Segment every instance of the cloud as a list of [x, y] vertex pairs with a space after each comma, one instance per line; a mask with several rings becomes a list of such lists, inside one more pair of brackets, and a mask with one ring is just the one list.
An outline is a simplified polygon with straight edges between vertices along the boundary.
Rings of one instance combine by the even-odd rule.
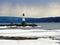
[[0, 7], [0, 16], [22, 16], [22, 13], [25, 13], [26, 17], [50, 17], [54, 16], [52, 17], [56, 16], [60, 16], [60, 4], [58, 3], [48, 3], [50, 4], [43, 6], [45, 5], [35, 6], [30, 6], [17, 4], [13, 7], [11, 4], [4, 3], [6, 4], [4, 4], [1, 6]]
[[46, 11], [47, 9], [46, 15], [53, 16], [60, 16], [60, 4], [58, 3], [51, 3], [49, 4], [48, 4], [47, 8]]

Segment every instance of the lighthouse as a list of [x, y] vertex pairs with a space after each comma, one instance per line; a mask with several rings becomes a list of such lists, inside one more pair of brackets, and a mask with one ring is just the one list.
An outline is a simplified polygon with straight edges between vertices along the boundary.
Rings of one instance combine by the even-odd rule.
[[22, 21], [22, 26], [26, 26], [25, 15], [23, 12]]
[[25, 14], [23, 13], [22, 21], [25, 21]]

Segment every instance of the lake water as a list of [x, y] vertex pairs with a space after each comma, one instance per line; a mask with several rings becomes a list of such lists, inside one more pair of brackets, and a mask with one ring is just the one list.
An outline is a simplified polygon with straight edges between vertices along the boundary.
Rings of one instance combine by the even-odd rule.
[[[38, 28], [30, 28], [33, 29], [39, 29], [50, 30], [56, 30], [60, 29], [60, 23], [34, 23], [38, 25], [38, 26], [42, 26]], [[15, 29], [17, 28], [12, 28]], [[10, 29], [12, 29], [11, 27]], [[20, 27], [19, 29], [21, 29]], [[23, 29], [25, 29], [24, 27]], [[8, 28], [7, 27], [7, 29], [8, 29]], [[0, 30], [1, 30], [1, 29], [0, 28]]]
[[42, 26], [42, 30], [43, 29], [49, 30], [47, 29], [51, 30], [54, 29], [55, 30], [60, 29], [60, 23], [37, 23], [37, 25]]

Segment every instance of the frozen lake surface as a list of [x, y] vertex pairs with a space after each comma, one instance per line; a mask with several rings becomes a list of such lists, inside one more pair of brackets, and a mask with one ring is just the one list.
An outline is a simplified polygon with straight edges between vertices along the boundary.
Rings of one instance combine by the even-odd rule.
[[[22, 29], [0, 29], [0, 36], [9, 36], [9, 37], [13, 36], [17, 36], [30, 37], [40, 37], [36, 40], [10, 40], [0, 39], [0, 45], [60, 45], [60, 23], [38, 23], [38, 25], [42, 26], [42, 28], [36, 29], [28, 29], [30, 30]], [[44, 36], [46, 38], [43, 38]], [[50, 38], [48, 37], [51, 36]], [[42, 38], [40, 38], [41, 36]], [[54, 38], [54, 39], [53, 40], [53, 38]]]
[[[20, 30], [16, 29], [9, 29], [5, 30], [0, 30], [0, 36], [6, 36], [10, 37], [13, 36], [17, 36], [30, 37], [46, 37], [44, 38], [39, 38], [36, 40], [12, 40], [0, 39], [0, 45], [60, 45], [60, 40], [52, 39], [53, 38], [49, 38], [47, 37], [51, 36], [55, 38], [58, 38], [59, 36], [59, 39], [60, 39], [60, 30], [54, 30], [56, 31], [52, 30], [42, 30], [44, 29], [37, 30], [35, 29], [31, 30], [33, 29], [29, 30], [24, 30], [18, 29]], [[58, 37], [56, 37], [57, 35]]]

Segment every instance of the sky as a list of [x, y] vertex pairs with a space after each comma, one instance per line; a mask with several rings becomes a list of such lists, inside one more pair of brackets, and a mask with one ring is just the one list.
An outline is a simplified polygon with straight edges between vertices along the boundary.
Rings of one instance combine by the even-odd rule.
[[60, 16], [60, 0], [0, 0], [0, 16], [14, 16], [21, 17], [22, 15], [22, 13], [24, 13], [26, 17], [39, 17], [37, 18], [46, 17], [53, 17]]

